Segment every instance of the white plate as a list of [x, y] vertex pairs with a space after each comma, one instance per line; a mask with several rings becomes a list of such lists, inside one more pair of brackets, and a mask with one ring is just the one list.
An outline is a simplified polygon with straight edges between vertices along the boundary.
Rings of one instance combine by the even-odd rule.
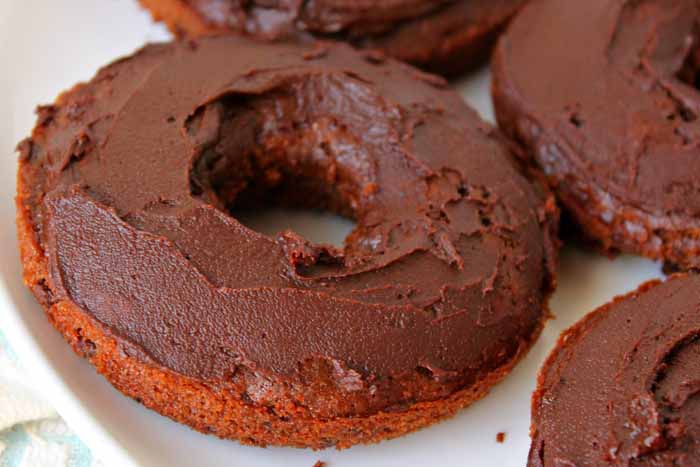
[[[51, 102], [59, 92], [78, 81], [89, 79], [98, 67], [150, 41], [168, 38], [163, 28], [153, 25], [133, 0], [1, 0], [0, 5], [0, 105], [4, 112], [0, 136], [0, 218], [5, 219], [0, 225], [0, 324], [44, 395], [105, 463], [121, 466], [264, 466], [281, 465], [311, 467], [318, 459], [328, 462], [330, 467], [371, 466], [424, 466], [438, 463], [442, 466], [523, 466], [530, 446], [528, 437], [530, 398], [539, 366], [554, 343], [559, 332], [614, 295], [631, 290], [648, 278], [660, 277], [659, 265], [636, 258], [621, 258], [613, 262], [578, 250], [567, 250], [561, 264], [560, 287], [551, 305], [557, 318], [550, 322], [536, 346], [514, 372], [485, 398], [451, 420], [397, 440], [340, 451], [328, 450], [319, 452], [277, 448], [265, 449], [246, 447], [197, 433], [145, 409], [116, 391], [85, 362], [75, 356], [46, 320], [41, 310], [21, 283], [14, 225], [14, 197], [16, 157], [13, 152], [15, 143], [29, 134], [34, 122], [33, 108], [38, 104]], [[492, 119], [487, 72], [482, 72], [459, 86], [465, 97], [488, 119]], [[307, 235], [314, 235], [322, 224], [303, 217], [294, 219], [294, 225]], [[346, 225], [330, 226], [331, 234], [341, 235]], [[496, 443], [497, 432], [507, 432], [505, 443]]]

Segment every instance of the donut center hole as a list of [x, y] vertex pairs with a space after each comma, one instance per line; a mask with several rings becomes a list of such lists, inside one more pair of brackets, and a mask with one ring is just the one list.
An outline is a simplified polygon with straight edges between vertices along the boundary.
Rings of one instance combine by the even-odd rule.
[[[299, 167], [291, 167], [285, 163], [286, 154], [280, 153], [277, 163], [255, 167], [243, 183], [245, 187], [233, 197], [224, 202], [226, 211], [237, 220], [248, 228], [273, 238], [283, 231], [292, 230], [311, 242], [319, 244], [329, 244], [342, 249], [346, 238], [356, 226], [353, 210], [341, 194], [329, 186], [314, 173], [307, 173]], [[226, 196], [231, 196], [229, 183], [233, 181], [231, 177], [224, 177], [223, 181], [216, 186], [218, 198], [226, 200]], [[260, 162], [253, 153], [251, 163], [256, 164]], [[312, 171], [320, 168], [310, 165], [305, 168]], [[271, 152], [266, 151], [266, 155], [270, 156]]]
[[[229, 214], [251, 229], [272, 237], [289, 228], [312, 242], [342, 246], [349, 233], [355, 228], [364, 187], [372, 176], [366, 162], [369, 157], [359, 143], [360, 139], [343, 121], [344, 117], [337, 114], [337, 109], [345, 106], [343, 89], [345, 81], [331, 77], [319, 77], [281, 86], [260, 96], [228, 95], [199, 108], [187, 122], [185, 131], [199, 150], [194, 162], [190, 178], [192, 193]], [[333, 95], [334, 101], [326, 100], [326, 95]]]
[[[648, 445], [647, 455], [651, 455], [655, 452], [672, 449], [688, 443], [692, 444], [700, 435], [700, 387], [688, 381], [700, 371], [700, 335], [692, 335], [681, 341], [667, 354], [658, 368], [656, 378], [651, 388], [655, 401], [656, 407], [660, 414], [659, 421], [663, 428], [662, 433], [658, 435], [653, 432], [651, 438], [644, 432], [640, 435], [645, 436], [645, 445]], [[647, 408], [642, 406], [638, 417], [643, 420], [648, 417], [649, 412]], [[647, 444], [646, 440], [653, 441]]]
[[331, 213], [318, 210], [309, 210], [268, 206], [261, 210], [239, 210], [232, 212], [237, 220], [249, 228], [266, 235], [273, 237], [282, 231], [292, 230], [312, 242], [319, 244], [329, 244], [339, 248], [343, 247], [345, 239], [355, 227], [355, 223], [351, 220]]

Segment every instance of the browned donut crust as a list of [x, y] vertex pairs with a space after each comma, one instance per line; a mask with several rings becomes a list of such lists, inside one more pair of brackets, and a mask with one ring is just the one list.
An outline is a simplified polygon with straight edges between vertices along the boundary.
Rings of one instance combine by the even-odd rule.
[[[18, 229], [25, 281], [66, 339], [121, 391], [163, 414], [205, 432], [251, 444], [338, 448], [394, 437], [440, 420], [484, 395], [517, 362], [536, 339], [547, 316], [546, 301], [552, 289], [556, 246], [557, 211], [551, 195], [527, 182], [510, 158], [506, 143], [437, 78], [392, 61], [378, 63], [342, 45], [321, 50], [296, 46], [262, 45], [231, 36], [149, 47], [102, 70], [93, 80], [62, 94], [53, 106], [39, 108], [39, 120], [31, 138], [22, 143], [17, 197]], [[236, 199], [235, 176], [245, 172], [238, 164], [260, 156], [255, 145], [270, 141], [265, 154], [275, 156], [273, 165], [244, 183], [295, 177], [291, 192], [278, 193], [289, 197], [303, 190], [299, 201], [356, 216], [359, 228], [347, 239], [345, 252], [309, 243], [288, 232], [275, 239], [242, 228], [226, 212], [225, 194]], [[363, 136], [363, 148], [374, 149], [371, 129], [381, 125], [385, 114], [409, 130], [403, 138], [388, 137], [392, 145], [407, 144], [416, 153], [371, 154], [375, 164], [359, 164], [367, 154], [336, 153], [350, 137]], [[221, 295], [191, 306], [207, 294], [191, 288], [202, 282], [216, 294], [246, 291], [226, 304], [225, 315], [209, 326]], [[298, 132], [309, 127], [322, 133], [325, 151], [310, 158]], [[339, 174], [335, 186], [348, 192], [316, 194], [308, 181], [319, 175]], [[242, 261], [215, 277], [203, 278], [205, 271], [228, 251], [249, 252], [239, 259], [232, 253], [226, 264]], [[191, 177], [180, 197], [163, 196], [184, 175], [170, 166], [189, 167]], [[200, 135], [237, 136], [235, 147], [202, 144]], [[292, 291], [297, 295], [272, 318], [272, 303], [255, 301], [271, 293], [281, 302]], [[177, 251], [169, 247], [182, 231], [191, 239], [213, 231], [216, 242], [202, 241], [189, 246], [181, 236]], [[162, 154], [163, 143], [189, 145], [193, 138], [200, 142], [191, 153], [184, 148]], [[230, 321], [253, 330], [241, 335], [220, 334]], [[315, 88], [285, 85], [309, 82], [336, 99], [316, 100]], [[251, 140], [240, 139], [251, 135], [236, 117], [261, 124]], [[346, 112], [349, 91], [363, 107]], [[303, 323], [306, 340], [285, 325]], [[142, 163], [164, 164], [164, 171], [143, 170]], [[114, 184], [124, 167], [129, 167], [125, 185]], [[310, 321], [320, 311], [338, 321]], [[135, 253], [125, 255], [118, 247], [126, 240]], [[383, 109], [364, 122], [363, 110]], [[371, 313], [355, 324], [369, 301]], [[257, 98], [240, 101], [241, 89]], [[444, 164], [458, 167], [443, 178]], [[129, 146], [110, 152], [120, 139]], [[388, 210], [393, 195], [402, 201]], [[306, 118], [288, 125], [289, 116]], [[212, 148], [223, 150], [217, 163]], [[212, 224], [212, 213], [226, 224]], [[174, 277], [174, 286], [159, 280]], [[305, 103], [302, 110], [285, 106]], [[153, 186], [161, 191], [138, 193]], [[375, 238], [370, 248], [362, 239]], [[338, 94], [338, 81], [347, 86]], [[218, 65], [230, 57], [228, 68]], [[337, 121], [328, 125], [329, 112]]]
[[367, 444], [395, 438], [439, 422], [487, 395], [491, 387], [500, 382], [525, 355], [540, 333], [541, 327], [533, 334], [530, 342], [523, 342], [514, 358], [499, 368], [477, 380], [473, 386], [458, 391], [443, 399], [413, 404], [404, 410], [380, 412], [365, 417], [321, 419], [311, 416], [306, 408], [289, 403], [283, 408], [278, 406], [272, 411], [269, 407], [252, 404], [240, 398], [240, 387], [233, 384], [210, 384], [187, 377], [158, 366], [147, 364], [127, 355], [120, 347], [118, 341], [98, 323], [69, 302], [60, 302], [49, 308], [48, 315], [53, 326], [60, 331], [76, 353], [90, 362], [115, 388], [148, 408], [205, 434], [212, 434], [220, 438], [236, 440], [243, 444], [263, 447], [275, 445], [317, 449], [334, 448], [345, 449], [357, 444]]
[[448, 76], [454, 76], [474, 68], [484, 62], [502, 29], [526, 0], [394, 0], [387, 2], [326, 1], [308, 2], [302, 6], [297, 2], [286, 0], [272, 4], [268, 2], [251, 2], [244, 7], [228, 0], [139, 0], [142, 5], [150, 11], [156, 21], [163, 21], [175, 35], [193, 37], [230, 31], [243, 32], [251, 36], [266, 40], [294, 36], [304, 40], [316, 37], [348, 41], [361, 48], [381, 50], [391, 56], [418, 66], [426, 70]]

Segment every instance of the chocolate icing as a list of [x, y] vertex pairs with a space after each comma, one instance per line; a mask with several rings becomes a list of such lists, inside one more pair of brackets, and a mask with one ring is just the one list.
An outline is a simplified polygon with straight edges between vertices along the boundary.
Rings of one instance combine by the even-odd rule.
[[[373, 381], [419, 372], [439, 381], [472, 381], [477, 373], [497, 368], [528, 343], [546, 315], [544, 301], [550, 285], [554, 256], [550, 235], [556, 216], [554, 206], [520, 174], [499, 134], [478, 118], [442, 80], [391, 60], [379, 62], [343, 46], [308, 47], [258, 44], [232, 36], [148, 47], [101, 70], [93, 80], [64, 94], [54, 106], [43, 108], [33, 138], [22, 144], [20, 183], [28, 191], [19, 198], [30, 210], [38, 241], [49, 261], [49, 277], [40, 298], [51, 303], [68, 299], [102, 323], [122, 342], [126, 353], [186, 375], [209, 381], [224, 380], [241, 369], [295, 379], [307, 363], [331, 361], [338, 381], [347, 391]], [[326, 209], [354, 218], [357, 226], [341, 249], [311, 243], [289, 230], [271, 239], [238, 223], [230, 211], [271, 203]]]
[[390, 0], [381, 2], [362, 0], [316, 0], [312, 1], [286, 0], [263, 1], [257, 0], [242, 2], [235, 0], [184, 0], [210, 22], [217, 25], [247, 32], [251, 34], [264, 34], [272, 36], [285, 35], [297, 30], [329, 34], [342, 31], [352, 36], [360, 36], [368, 34], [379, 34], [388, 30], [403, 21], [415, 18], [443, 7], [452, 0]]
[[495, 99], [499, 123], [527, 145], [559, 191], [562, 199], [588, 231], [609, 247], [670, 259], [686, 266], [699, 265], [700, 203], [700, 160], [697, 156], [700, 139], [700, 95], [697, 90], [699, 6], [695, 0], [592, 1], [567, 3], [564, 9], [558, 0], [540, 0], [527, 5], [503, 37], [495, 57]]
[[[361, 47], [382, 49], [391, 56], [432, 69], [451, 74], [458, 73], [472, 64], [466, 62], [478, 60], [489, 51], [495, 34], [523, 4], [525, 0], [390, 0], [381, 2], [364, 0], [317, 0], [311, 1], [289, 0], [263, 1], [257, 0], [242, 2], [238, 0], [185, 0], [212, 28], [233, 30], [257, 37], [269, 39], [288, 37], [340, 39]], [[471, 45], [484, 51], [465, 51]]]
[[694, 466], [700, 463], [700, 276], [678, 276], [665, 283], [649, 283], [629, 295], [613, 302], [592, 313], [561, 337], [560, 345], [546, 363], [533, 406], [533, 441], [528, 464], [532, 466], [586, 465], [653, 466]]

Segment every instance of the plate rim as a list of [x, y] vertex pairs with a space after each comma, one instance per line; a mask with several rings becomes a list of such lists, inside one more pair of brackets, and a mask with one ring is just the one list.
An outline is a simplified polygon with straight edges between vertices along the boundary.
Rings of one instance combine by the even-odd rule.
[[4, 304], [2, 328], [6, 338], [19, 361], [22, 373], [34, 387], [41, 387], [40, 394], [64, 420], [67, 424], [92, 451], [95, 456], [105, 465], [135, 467], [139, 465], [124, 446], [101, 424], [91, 411], [70, 389], [63, 375], [59, 373], [40, 344], [39, 339], [33, 334], [20, 309], [9, 290], [6, 276], [2, 275], [0, 282], [0, 303]]

